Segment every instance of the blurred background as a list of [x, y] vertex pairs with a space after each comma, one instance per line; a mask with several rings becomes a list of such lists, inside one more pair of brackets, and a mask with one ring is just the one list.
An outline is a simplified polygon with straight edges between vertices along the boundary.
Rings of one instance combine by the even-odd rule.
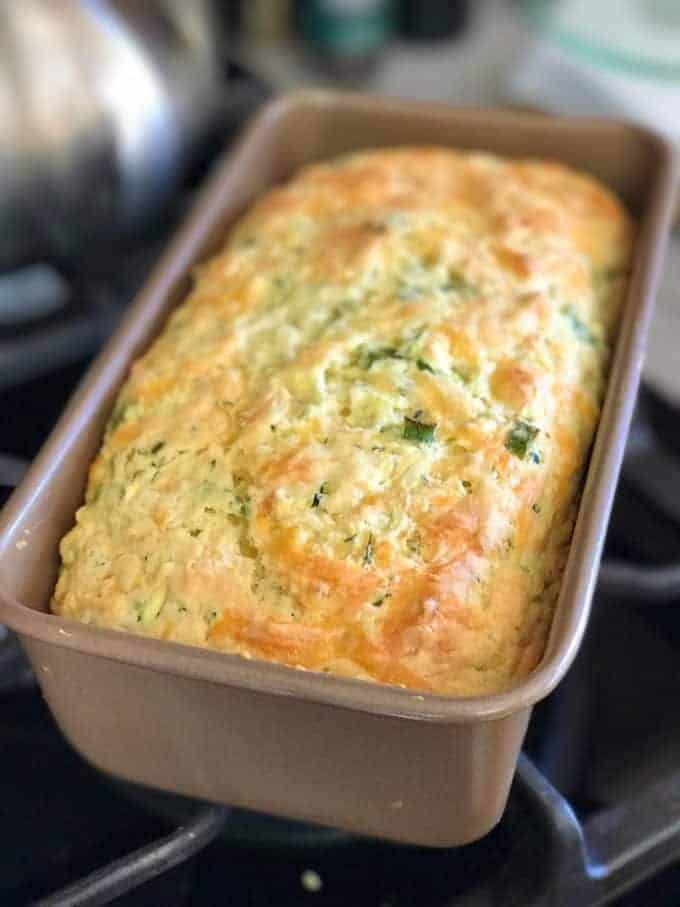
[[[680, 0], [73, 0], [3, 0], [0, 11], [0, 487], [14, 483], [40, 446], [96, 352], [114, 328], [185, 212], [214, 160], [265, 98], [300, 87], [365, 91], [461, 105], [510, 106], [549, 113], [611, 116], [645, 124], [680, 142]], [[680, 687], [680, 620], [671, 606], [680, 602], [680, 310], [680, 238], [674, 234], [652, 329], [642, 392], [606, 546], [609, 560], [586, 644], [565, 685], [537, 711], [526, 749], [542, 773], [572, 804], [562, 808], [549, 789], [521, 778], [501, 827], [483, 842], [457, 852], [419, 852], [348, 839], [348, 835], [233, 814], [228, 829], [209, 851], [124, 904], [213, 904], [297, 905], [312, 896], [318, 904], [392, 907], [543, 903], [537, 871], [566, 865], [561, 848], [571, 821], [624, 803], [615, 831], [625, 848], [627, 835], [670, 846], [680, 835], [676, 806], [680, 781], [680, 728], [675, 718]], [[0, 625], [0, 903], [12, 907], [33, 901], [167, 830], [167, 811], [99, 776], [72, 752], [53, 724], [14, 638]], [[617, 905], [676, 905], [680, 902], [680, 845], [661, 858], [640, 860], [636, 878], [652, 878]], [[656, 801], [631, 810], [624, 805], [649, 784], [666, 784]], [[494, 885], [489, 897], [463, 894], [468, 884]], [[234, 853], [224, 847], [238, 846], [238, 872], [225, 877]]]

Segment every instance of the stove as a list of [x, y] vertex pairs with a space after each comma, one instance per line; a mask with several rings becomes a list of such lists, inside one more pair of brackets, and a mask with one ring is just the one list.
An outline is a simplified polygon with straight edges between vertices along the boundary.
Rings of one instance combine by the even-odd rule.
[[[308, 904], [323, 907], [489, 907], [500, 904], [527, 907], [591, 907], [609, 903], [624, 907], [675, 907], [680, 901], [680, 724], [675, 718], [680, 686], [680, 569], [680, 452], [676, 411], [647, 387], [641, 395], [614, 510], [590, 628], [576, 663], [558, 690], [535, 710], [506, 813], [497, 828], [478, 843], [451, 850], [427, 850], [360, 838], [345, 833], [200, 803], [127, 784], [101, 774], [74, 753], [56, 728], [14, 636], [0, 626], [0, 903], [5, 907], [117, 903], [121, 905], [284, 907]], [[152, 229], [67, 266], [40, 265], [0, 276], [0, 481], [12, 485], [41, 444], [100, 344], [109, 334], [192, 197], [192, 182]]]

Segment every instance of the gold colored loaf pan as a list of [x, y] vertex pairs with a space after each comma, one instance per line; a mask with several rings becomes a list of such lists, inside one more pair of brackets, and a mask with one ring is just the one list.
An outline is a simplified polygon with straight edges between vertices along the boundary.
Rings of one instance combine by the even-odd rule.
[[[88, 374], [20, 488], [4, 509], [0, 531], [0, 619], [20, 635], [52, 712], [66, 736], [91, 763], [120, 777], [195, 797], [267, 811], [401, 841], [437, 846], [461, 845], [486, 833], [502, 814], [532, 705], [553, 689], [570, 665], [585, 629], [597, 567], [636, 392], [646, 333], [670, 216], [673, 161], [666, 144], [645, 130], [610, 122], [580, 121], [312, 92], [280, 100], [266, 107], [207, 183], [191, 216], [176, 236], [119, 329]], [[640, 225], [628, 291], [617, 332], [607, 392], [550, 636], [542, 661], [530, 675], [499, 694], [458, 698], [290, 668], [284, 665], [94, 627], [48, 613], [57, 572], [59, 540], [73, 524], [110, 410], [132, 361], [149, 347], [172, 309], [186, 296], [191, 269], [218, 249], [228, 228], [249, 202], [302, 165], [350, 150], [406, 144], [485, 150], [512, 157], [553, 158], [590, 173], [620, 195]]]

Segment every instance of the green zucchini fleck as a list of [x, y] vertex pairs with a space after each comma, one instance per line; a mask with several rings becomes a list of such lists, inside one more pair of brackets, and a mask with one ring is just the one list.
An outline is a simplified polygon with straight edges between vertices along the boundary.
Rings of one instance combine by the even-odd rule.
[[464, 384], [469, 384], [471, 379], [470, 375], [459, 368], [453, 366], [451, 370], [453, 374], [459, 378]]
[[531, 444], [539, 432], [538, 428], [527, 421], [521, 420], [517, 420], [512, 428], [507, 435], [505, 445], [508, 450], [521, 459], [525, 458], [529, 450]]
[[417, 443], [432, 444], [434, 440], [436, 427], [436, 423], [430, 423], [424, 422], [416, 417], [412, 418], [407, 416], [404, 419], [403, 439]]
[[373, 560], [374, 549], [373, 544], [373, 535], [369, 534], [366, 546], [365, 546], [363, 558], [363, 565], [368, 566], [372, 564]]
[[390, 597], [391, 597], [391, 593], [388, 592], [371, 602], [372, 607], [381, 607], [384, 602]]
[[416, 363], [419, 370], [428, 372], [434, 374], [435, 372], [434, 368], [426, 361], [421, 358], [418, 358]]
[[478, 294], [478, 288], [467, 280], [459, 271], [453, 270], [449, 272], [447, 279], [440, 289], [454, 292], [467, 296]]
[[588, 325], [580, 317], [572, 305], [568, 304], [562, 307], [561, 311], [562, 315], [566, 318], [573, 333], [580, 340], [593, 346], [598, 345], [598, 338]]
[[600, 291], [604, 289], [614, 280], [626, 274], [626, 269], [620, 266], [613, 266], [609, 267], [592, 268], [592, 282], [596, 291]]
[[115, 431], [125, 420], [127, 412], [130, 408], [129, 402], [124, 404], [119, 404], [113, 411], [108, 424], [108, 430], [111, 432]]
[[314, 493], [311, 506], [314, 508], [318, 507], [320, 504], [323, 496], [328, 494], [328, 490], [327, 483], [322, 483], [317, 492]]
[[395, 347], [385, 346], [372, 349], [361, 349], [356, 360], [356, 364], [360, 367], [366, 370], [370, 369], [374, 362], [386, 359], [406, 359]]

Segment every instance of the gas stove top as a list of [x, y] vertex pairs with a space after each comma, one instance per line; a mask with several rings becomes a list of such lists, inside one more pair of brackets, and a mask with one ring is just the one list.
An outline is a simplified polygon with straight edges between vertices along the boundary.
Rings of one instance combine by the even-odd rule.
[[[642, 393], [614, 511], [592, 621], [579, 658], [559, 689], [536, 709], [507, 810], [499, 826], [480, 842], [453, 850], [425, 850], [357, 838], [344, 833], [192, 802], [119, 782], [92, 769], [69, 747], [54, 724], [14, 637], [0, 626], [0, 904], [11, 907], [37, 902], [53, 905], [102, 904], [117, 896], [119, 905], [213, 905], [225, 903], [247, 907], [302, 905], [370, 907], [488, 907], [494, 905], [585, 907], [608, 903], [625, 907], [680, 904], [680, 724], [676, 719], [680, 682], [680, 617], [674, 605], [680, 602], [680, 524], [680, 443], [675, 412], [648, 388]], [[42, 268], [0, 277], [0, 481], [11, 483], [36, 453], [102, 340], [109, 334], [189, 200], [187, 192], [148, 235], [68, 269]]]

